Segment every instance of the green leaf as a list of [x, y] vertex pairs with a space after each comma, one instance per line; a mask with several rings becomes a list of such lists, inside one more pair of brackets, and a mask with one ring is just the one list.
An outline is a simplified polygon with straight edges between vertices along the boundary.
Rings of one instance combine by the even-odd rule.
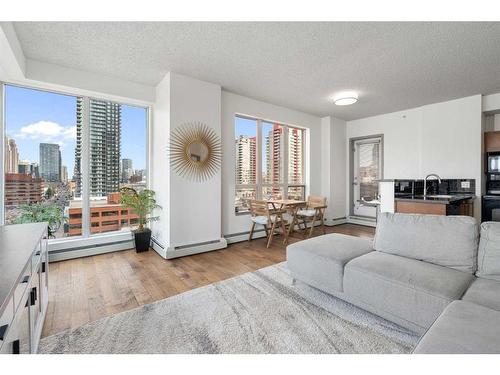
[[155, 193], [153, 190], [145, 189], [138, 191], [129, 187], [124, 187], [120, 189], [121, 195], [120, 203], [121, 203], [123, 207], [131, 209], [134, 214], [138, 215], [139, 226], [139, 230], [143, 230], [144, 226], [147, 222], [159, 220], [159, 218], [150, 216], [154, 209], [161, 208], [156, 202], [155, 197]]

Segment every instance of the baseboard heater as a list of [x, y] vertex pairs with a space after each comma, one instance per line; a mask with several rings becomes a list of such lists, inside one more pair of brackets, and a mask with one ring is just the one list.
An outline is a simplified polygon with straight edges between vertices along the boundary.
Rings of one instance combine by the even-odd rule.
[[50, 244], [49, 247], [49, 261], [57, 261], [88, 256], [115, 251], [126, 250], [134, 248], [133, 240], [121, 240], [119, 241], [115, 241], [98, 244], [91, 244], [73, 247], [69, 248], [65, 248], [54, 250], [50, 250]]
[[168, 247], [160, 243], [157, 239], [153, 237], [152, 240], [152, 248], [161, 256], [166, 259], [171, 259], [188, 255], [191, 255], [209, 251], [218, 250], [227, 247], [227, 242], [225, 238], [200, 242]]

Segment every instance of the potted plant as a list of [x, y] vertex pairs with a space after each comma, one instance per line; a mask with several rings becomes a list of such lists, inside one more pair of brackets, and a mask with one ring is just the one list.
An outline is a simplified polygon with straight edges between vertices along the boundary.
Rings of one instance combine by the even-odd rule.
[[19, 207], [21, 214], [12, 222], [15, 224], [46, 222], [48, 223], [48, 238], [55, 238], [55, 235], [64, 221], [63, 212], [61, 208], [53, 205], [45, 205], [41, 203], [36, 203], [32, 204], [24, 204]]
[[141, 252], [148, 251], [149, 249], [151, 238], [151, 230], [145, 226], [147, 222], [155, 221], [160, 218], [151, 216], [152, 212], [155, 208], [161, 208], [156, 202], [155, 197], [155, 193], [153, 190], [145, 189], [138, 191], [129, 187], [124, 187], [120, 189], [121, 195], [120, 202], [123, 207], [130, 208], [134, 214], [138, 215], [138, 229], [133, 230], [135, 242], [136, 252]]

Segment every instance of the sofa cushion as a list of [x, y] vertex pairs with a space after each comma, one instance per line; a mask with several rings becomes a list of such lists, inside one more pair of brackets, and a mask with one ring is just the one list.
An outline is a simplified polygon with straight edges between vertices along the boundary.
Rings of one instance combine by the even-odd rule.
[[478, 255], [478, 266], [477, 275], [481, 277], [488, 278], [500, 281], [500, 222], [485, 222], [481, 224], [481, 230]]
[[478, 225], [473, 217], [459, 216], [426, 215], [381, 213], [378, 220], [374, 242], [374, 250], [424, 261], [471, 273], [476, 271], [478, 239]]
[[439, 353], [446, 354], [477, 354], [500, 353], [500, 312], [492, 309], [464, 301], [454, 301], [448, 306], [422, 338], [415, 349], [413, 353], [426, 354], [435, 354]]
[[473, 279], [473, 275], [467, 273], [425, 262], [380, 252], [373, 252], [354, 259], [345, 265], [344, 278], [344, 291], [349, 297], [353, 297], [377, 310], [382, 310], [424, 328], [428, 328], [450, 302], [460, 298]]
[[327, 292], [335, 293], [343, 290], [343, 284], [344, 266], [349, 260], [372, 251], [372, 242], [366, 239], [340, 234], [330, 234], [319, 236], [292, 244], [287, 247], [287, 265], [291, 272], [292, 276], [317, 288]]
[[471, 285], [467, 290], [462, 298], [463, 300], [475, 303], [496, 310], [500, 311], [500, 281], [492, 280], [489, 279], [477, 278]]

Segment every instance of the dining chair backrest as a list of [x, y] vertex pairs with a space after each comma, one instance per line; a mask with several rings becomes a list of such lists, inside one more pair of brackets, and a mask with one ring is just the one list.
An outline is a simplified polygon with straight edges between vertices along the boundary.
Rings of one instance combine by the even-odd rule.
[[326, 206], [326, 197], [316, 196], [309, 196], [308, 198], [307, 205], [308, 207], [313, 208], [318, 207], [322, 207]]
[[250, 211], [252, 216], [269, 216], [269, 206], [267, 201], [261, 200], [250, 200]]

